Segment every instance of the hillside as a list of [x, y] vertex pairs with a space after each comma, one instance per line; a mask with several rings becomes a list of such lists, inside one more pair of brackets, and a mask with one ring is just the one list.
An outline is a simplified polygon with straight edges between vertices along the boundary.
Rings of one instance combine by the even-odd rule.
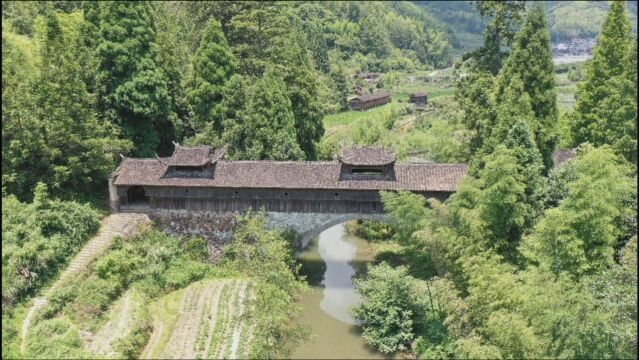
[[[597, 37], [609, 6], [607, 1], [545, 1], [546, 11], [548, 18], [549, 28], [553, 42], [565, 41], [577, 37]], [[470, 1], [412, 1], [417, 5], [426, 9], [438, 19], [448, 25], [454, 34], [461, 53], [480, 46], [482, 39], [481, 35], [487, 21], [481, 19], [478, 12], [474, 9]], [[637, 1], [627, 1], [627, 7], [635, 35], [636, 33]]]

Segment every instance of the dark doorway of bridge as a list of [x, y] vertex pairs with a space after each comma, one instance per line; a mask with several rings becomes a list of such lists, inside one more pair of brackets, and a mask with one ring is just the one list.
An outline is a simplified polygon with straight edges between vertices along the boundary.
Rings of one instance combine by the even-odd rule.
[[129, 204], [147, 204], [148, 202], [148, 198], [145, 193], [144, 188], [141, 186], [133, 186], [127, 190], [127, 200]]

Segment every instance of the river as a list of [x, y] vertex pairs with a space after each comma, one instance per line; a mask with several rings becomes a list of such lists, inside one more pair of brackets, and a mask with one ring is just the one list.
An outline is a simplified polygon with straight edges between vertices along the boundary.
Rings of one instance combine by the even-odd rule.
[[384, 355], [375, 351], [367, 345], [361, 335], [360, 329], [348, 310], [352, 306], [360, 303], [361, 299], [354, 289], [352, 278], [355, 274], [364, 271], [367, 263], [373, 262], [373, 254], [367, 241], [358, 237], [347, 235], [344, 224], [339, 224], [324, 231], [316, 238], [310, 241], [297, 256], [302, 265], [302, 271], [307, 277], [312, 290], [299, 301], [304, 310], [296, 322], [312, 327], [312, 342], [301, 345], [293, 354], [292, 358], [309, 359], [384, 359]]

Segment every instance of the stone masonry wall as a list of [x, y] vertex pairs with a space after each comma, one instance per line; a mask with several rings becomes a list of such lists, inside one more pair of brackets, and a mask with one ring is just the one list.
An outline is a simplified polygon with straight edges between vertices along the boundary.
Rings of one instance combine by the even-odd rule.
[[[207, 241], [211, 261], [217, 261], [221, 254], [223, 247], [231, 241], [236, 224], [235, 217], [238, 213], [205, 211], [152, 209], [147, 211], [150, 218], [159, 229], [172, 236], [202, 237]], [[350, 220], [356, 219], [379, 220], [384, 221], [384, 214], [341, 214], [319, 213], [300, 213], [266, 212], [266, 228], [271, 229], [292, 229], [298, 232], [302, 237], [302, 244], [305, 245], [309, 240], [318, 235], [324, 230], [334, 225]]]

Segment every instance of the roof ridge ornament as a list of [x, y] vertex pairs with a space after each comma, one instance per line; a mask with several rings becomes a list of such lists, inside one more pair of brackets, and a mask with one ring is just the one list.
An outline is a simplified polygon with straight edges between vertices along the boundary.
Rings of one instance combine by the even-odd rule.
[[157, 154], [156, 152], [154, 155], [157, 160], [162, 164], [164, 165], [168, 165], [168, 163], [162, 160]]

